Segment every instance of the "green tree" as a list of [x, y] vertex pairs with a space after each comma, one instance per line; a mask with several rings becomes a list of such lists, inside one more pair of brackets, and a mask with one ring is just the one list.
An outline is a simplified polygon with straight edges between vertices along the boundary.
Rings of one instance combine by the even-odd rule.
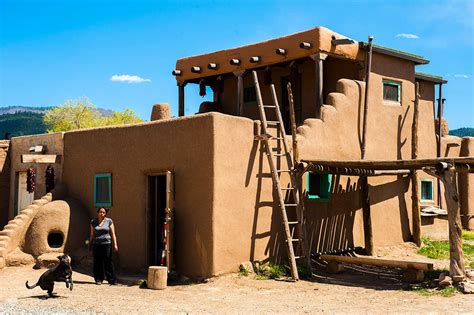
[[64, 104], [46, 111], [44, 117], [44, 122], [48, 129], [48, 132], [55, 132], [86, 128], [134, 123], [143, 121], [131, 110], [126, 108], [123, 112], [115, 112], [110, 116], [106, 116], [102, 115], [94, 104], [88, 99], [88, 98], [84, 97], [79, 99], [66, 101]]

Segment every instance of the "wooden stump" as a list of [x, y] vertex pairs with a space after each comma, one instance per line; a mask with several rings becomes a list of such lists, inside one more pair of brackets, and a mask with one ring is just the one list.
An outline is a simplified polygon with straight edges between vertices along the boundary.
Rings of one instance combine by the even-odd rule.
[[329, 261], [327, 267], [327, 271], [333, 274], [337, 274], [342, 272], [345, 270], [342, 264], [339, 263], [334, 261]]
[[168, 271], [166, 266], [150, 266], [148, 270], [147, 287], [150, 289], [158, 290], [162, 290], [166, 288], [167, 286], [167, 275]]
[[408, 269], [406, 270], [405, 270], [402, 276], [402, 280], [405, 282], [411, 283], [422, 282], [424, 279], [424, 270]]

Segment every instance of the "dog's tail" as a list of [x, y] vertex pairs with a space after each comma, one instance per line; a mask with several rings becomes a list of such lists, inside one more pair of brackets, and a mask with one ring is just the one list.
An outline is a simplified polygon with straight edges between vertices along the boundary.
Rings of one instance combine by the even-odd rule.
[[34, 284], [36, 285], [30, 286], [29, 285], [27, 280], [25, 284], [28, 289], [32, 289], [36, 287], [37, 285], [38, 287], [38, 283]]

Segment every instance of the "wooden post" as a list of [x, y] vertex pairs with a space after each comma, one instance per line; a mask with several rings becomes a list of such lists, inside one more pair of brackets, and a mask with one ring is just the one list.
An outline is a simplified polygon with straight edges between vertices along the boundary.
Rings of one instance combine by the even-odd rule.
[[147, 285], [148, 289], [161, 290], [166, 289], [167, 285], [167, 275], [168, 271], [166, 266], [150, 266], [148, 270]]
[[[362, 200], [363, 220], [364, 232], [365, 250], [367, 255], [374, 255], [373, 241], [373, 237], [371, 221], [371, 213], [369, 193], [368, 176], [360, 176]], [[361, 159], [365, 159], [366, 153], [366, 141], [368, 110], [369, 82], [370, 74], [371, 70], [372, 54], [372, 37], [369, 37], [368, 42], [367, 65], [366, 69], [365, 86], [364, 109], [363, 123], [362, 136], [361, 155]]]
[[315, 63], [315, 76], [316, 106], [316, 118], [321, 118], [321, 109], [323, 105], [324, 100], [323, 99], [323, 61], [327, 58], [327, 54], [321, 53], [317, 53], [319, 54], [311, 55], [311, 57]]
[[[418, 175], [417, 170], [413, 170], [412, 173], [412, 219], [413, 241], [418, 245], [416, 246], [421, 246], [421, 224], [420, 201], [418, 181]], [[414, 112], [412, 128], [412, 158], [413, 160], [417, 159], [418, 155], [418, 133], [419, 103], [419, 82], [415, 82], [415, 93]]]
[[242, 116], [243, 112], [244, 95], [243, 76], [245, 72], [246, 71], [236, 71], [238, 72], [234, 72], [234, 74], [237, 78], [237, 115]]
[[365, 243], [365, 250], [367, 255], [374, 255], [373, 240], [372, 228], [371, 221], [371, 213], [369, 193], [368, 176], [360, 176], [361, 188], [363, 212], [364, 239]]
[[294, 103], [292, 91], [291, 84], [289, 81], [287, 85], [287, 90], [289, 103], [290, 111], [291, 129], [292, 133], [293, 155], [294, 165], [295, 165], [300, 162], [299, 157], [299, 153], [297, 143], [296, 133], [297, 133], [295, 117]]
[[186, 84], [185, 82], [178, 82], [178, 116], [182, 117], [183, 116], [185, 115], [184, 99], [185, 95], [184, 92], [184, 88]]
[[450, 254], [450, 275], [454, 280], [454, 277], [465, 277], [464, 268], [464, 262], [462, 248], [462, 226], [460, 216], [459, 199], [457, 190], [456, 175], [454, 167], [450, 165], [448, 169], [444, 171], [442, 177], [440, 178], [445, 187], [445, 197], [447, 205], [449, 230]]
[[[437, 143], [437, 157], [441, 157], [441, 129], [442, 111], [443, 113], [442, 104], [442, 83], [440, 83], [439, 86], [438, 110], [437, 115], [438, 113], [438, 124], [437, 128], [438, 132]], [[439, 177], [437, 180], [438, 196], [437, 201], [438, 199], [438, 205], [441, 209], [442, 206], [441, 201], [441, 183]]]
[[445, 196], [447, 207], [449, 232], [450, 254], [450, 276], [455, 280], [461, 281], [465, 276], [465, 272], [462, 248], [462, 226], [460, 216], [459, 199], [456, 178], [456, 170], [454, 166], [445, 162], [441, 162], [436, 167], [436, 172], [429, 169], [424, 169], [430, 174], [439, 178], [444, 183]]
[[369, 80], [371, 71], [372, 55], [372, 42], [373, 38], [369, 36], [368, 41], [368, 47], [367, 58], [366, 73], [365, 80], [364, 107], [363, 124], [362, 133], [361, 154], [361, 158], [365, 160], [366, 152], [366, 138], [367, 128], [368, 112], [368, 108], [369, 102], [368, 104], [369, 90]]

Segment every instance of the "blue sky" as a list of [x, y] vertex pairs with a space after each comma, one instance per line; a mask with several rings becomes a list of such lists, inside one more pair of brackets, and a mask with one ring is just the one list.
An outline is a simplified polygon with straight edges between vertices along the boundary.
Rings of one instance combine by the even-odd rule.
[[[67, 100], [87, 96], [98, 106], [115, 110], [133, 109], [144, 119], [149, 119], [151, 107], [156, 102], [168, 102], [172, 107], [173, 114], [177, 115], [177, 86], [171, 71], [179, 58], [252, 43], [304, 30], [321, 25], [359, 41], [366, 40], [368, 35], [375, 36], [374, 43], [418, 54], [430, 60], [430, 64], [417, 67], [417, 70], [442, 76], [450, 82], [442, 89], [446, 99], [445, 112], [451, 130], [461, 127], [474, 127], [474, 1], [297, 1], [150, 1], [140, 0], [50, 1], [0, 0], [0, 106], [57, 106]], [[194, 113], [200, 100], [195, 90], [187, 89], [187, 114]], [[123, 80], [141, 81], [140, 77], [145, 81], [132, 83]]]

